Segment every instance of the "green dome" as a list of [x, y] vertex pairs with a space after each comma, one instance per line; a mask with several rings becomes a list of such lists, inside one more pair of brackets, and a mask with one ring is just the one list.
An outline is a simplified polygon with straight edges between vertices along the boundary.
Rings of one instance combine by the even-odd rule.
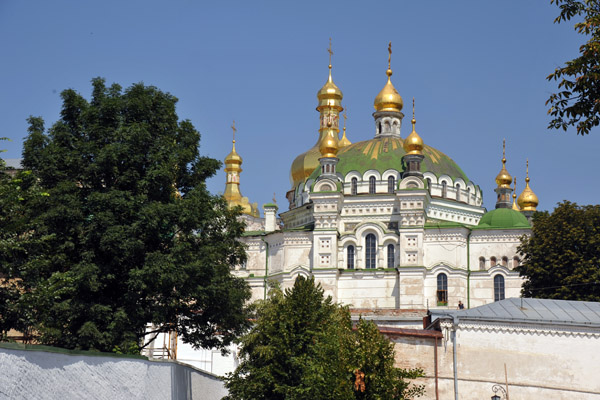
[[531, 228], [530, 223], [524, 215], [518, 211], [507, 208], [499, 208], [488, 212], [481, 218], [477, 227], [478, 229], [499, 228]]
[[[394, 137], [380, 137], [352, 144], [341, 149], [337, 155], [339, 161], [336, 167], [337, 172], [345, 175], [351, 171], [356, 171], [362, 174], [368, 170], [374, 169], [382, 173], [386, 170], [391, 169], [397, 170], [403, 172], [402, 158], [406, 153], [403, 147], [403, 139]], [[439, 177], [444, 174], [448, 175], [453, 179], [462, 178], [465, 182], [469, 181], [466, 175], [456, 163], [449, 157], [440, 151], [429, 146], [425, 145], [423, 151], [424, 159], [420, 166], [423, 173], [430, 172]]]

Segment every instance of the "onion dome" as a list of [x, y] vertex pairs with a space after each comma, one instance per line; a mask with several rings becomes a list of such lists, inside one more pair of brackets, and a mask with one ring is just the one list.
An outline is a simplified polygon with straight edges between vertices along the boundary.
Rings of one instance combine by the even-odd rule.
[[391, 82], [392, 71], [391, 66], [391, 41], [388, 48], [389, 53], [388, 64], [388, 68], [386, 72], [388, 79], [386, 84], [376, 97], [374, 101], [374, 106], [377, 111], [383, 111], [400, 112], [403, 107], [403, 100], [402, 98]]
[[522, 193], [519, 196], [517, 202], [522, 211], [536, 211], [537, 206], [539, 203], [538, 197], [535, 194], [531, 189], [529, 185], [530, 179], [528, 175], [528, 160], [527, 163], [527, 173], [525, 181], [526, 181], [526, 186]]
[[322, 88], [317, 92], [317, 97], [319, 102], [316, 110], [321, 111], [331, 108], [341, 112], [343, 109], [341, 105], [341, 101], [343, 97], [343, 93], [335, 84], [332, 79], [332, 74], [331, 72], [332, 66], [330, 61], [329, 68], [329, 73], [328, 80]]
[[417, 133], [415, 129], [416, 120], [414, 114], [414, 97], [413, 100], [413, 110], [412, 127], [412, 131], [410, 135], [404, 140], [403, 147], [407, 154], [415, 154], [422, 155], [424, 144], [422, 139]]
[[346, 134], [346, 122], [347, 116], [345, 111], [344, 113], [344, 118], [343, 137], [339, 140], [339, 144], [338, 145], [340, 149], [350, 145], [353, 144], [347, 139]]
[[505, 141], [503, 141], [503, 149], [502, 168], [495, 180], [499, 188], [509, 188], [510, 190], [510, 186], [513, 181], [512, 177], [511, 176], [506, 169], [505, 164], [506, 164], [505, 151]]
[[240, 166], [243, 161], [240, 155], [236, 152], [235, 145], [235, 140], [233, 140], [232, 151], [226, 156], [225, 160], [226, 168], [235, 169], [239, 168], [239, 170], [241, 170]]
[[232, 151], [225, 157], [226, 187], [223, 196], [227, 202], [229, 207], [235, 207], [240, 206], [243, 213], [255, 217], [260, 217], [257, 206], [254, 204], [250, 204], [247, 197], [243, 197], [239, 189], [240, 183], [240, 179], [242, 159], [240, 155], [236, 152], [235, 145], [235, 134], [236, 130], [234, 121], [232, 127], [234, 138], [232, 141]]

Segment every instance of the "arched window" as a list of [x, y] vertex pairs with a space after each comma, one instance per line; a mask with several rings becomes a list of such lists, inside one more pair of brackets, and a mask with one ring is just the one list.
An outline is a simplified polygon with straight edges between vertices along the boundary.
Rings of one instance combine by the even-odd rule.
[[460, 184], [458, 183], [457, 182], [455, 186], [456, 188], [456, 197], [457, 201], [460, 201], [461, 200], [460, 191]]
[[447, 279], [447, 275], [441, 272], [437, 277], [437, 306], [447, 306], [448, 302], [448, 294]]
[[366, 261], [365, 267], [368, 269], [372, 269], [376, 268], [376, 252], [377, 242], [376, 238], [374, 234], [369, 234], [366, 236], [365, 251], [365, 263]]
[[479, 260], [479, 268], [482, 270], [486, 269], [485, 268], [485, 259], [484, 257], [480, 257]]
[[508, 267], [508, 257], [504, 256], [502, 258], [502, 266], [507, 267]]
[[395, 187], [395, 178], [394, 176], [390, 176], [389, 178], [388, 176], [388, 193], [394, 193]]
[[491, 256], [493, 257], [490, 257], [490, 266], [492, 267], [496, 266], [497, 262], [497, 260], [495, 256]]
[[442, 197], [445, 198], [447, 197], [447, 185], [445, 181], [442, 181]]
[[429, 191], [431, 191], [431, 188], [432, 182], [430, 178], [426, 178], [427, 184]]
[[501, 275], [498, 275], [494, 276], [494, 301], [499, 301], [505, 299], [505, 284], [504, 277]]
[[351, 194], [353, 195], [357, 195], [357, 179], [355, 176], [351, 181]]
[[372, 175], [369, 179], [369, 194], [375, 194], [376, 192], [376, 178], [373, 176]]
[[347, 268], [350, 269], [354, 269], [355, 267], [355, 248], [353, 245], [349, 245], [347, 248]]
[[387, 247], [387, 268], [393, 268], [395, 267], [394, 263], [395, 259], [395, 247], [393, 244], [389, 244]]
[[518, 256], [514, 256], [513, 259], [513, 268], [515, 268], [519, 266], [520, 264], [520, 258]]

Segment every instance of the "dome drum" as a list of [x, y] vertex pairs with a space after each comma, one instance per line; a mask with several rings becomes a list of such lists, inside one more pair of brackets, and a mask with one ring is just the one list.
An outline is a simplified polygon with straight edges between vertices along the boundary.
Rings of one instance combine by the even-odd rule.
[[373, 117], [375, 118], [376, 130], [375, 136], [395, 136], [400, 137], [402, 120], [404, 116], [403, 112], [383, 111], [373, 112]]

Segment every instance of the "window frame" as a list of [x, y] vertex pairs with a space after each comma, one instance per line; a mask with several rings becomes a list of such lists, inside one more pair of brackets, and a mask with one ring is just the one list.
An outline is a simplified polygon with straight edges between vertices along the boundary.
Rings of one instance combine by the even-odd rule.
[[369, 194], [375, 194], [376, 192], [376, 180], [375, 176], [370, 176], [369, 179]]
[[351, 180], [351, 195], [357, 195], [357, 187], [358, 179], [355, 177], [354, 176]]
[[448, 276], [444, 273], [439, 273], [436, 278], [437, 282], [436, 298], [438, 306], [448, 306]]
[[346, 268], [349, 269], [355, 269], [355, 246], [353, 245], [348, 245], [346, 249]]
[[494, 279], [494, 284], [493, 282], [494, 290], [494, 302], [502, 300], [506, 299], [505, 298], [505, 280], [504, 276], [500, 274], [496, 274], [493, 279]]
[[375, 269], [377, 266], [377, 237], [372, 233], [368, 233], [365, 238], [365, 269]]
[[395, 248], [394, 244], [388, 244], [387, 249], [387, 268], [391, 268], [389, 269], [395, 268]]

